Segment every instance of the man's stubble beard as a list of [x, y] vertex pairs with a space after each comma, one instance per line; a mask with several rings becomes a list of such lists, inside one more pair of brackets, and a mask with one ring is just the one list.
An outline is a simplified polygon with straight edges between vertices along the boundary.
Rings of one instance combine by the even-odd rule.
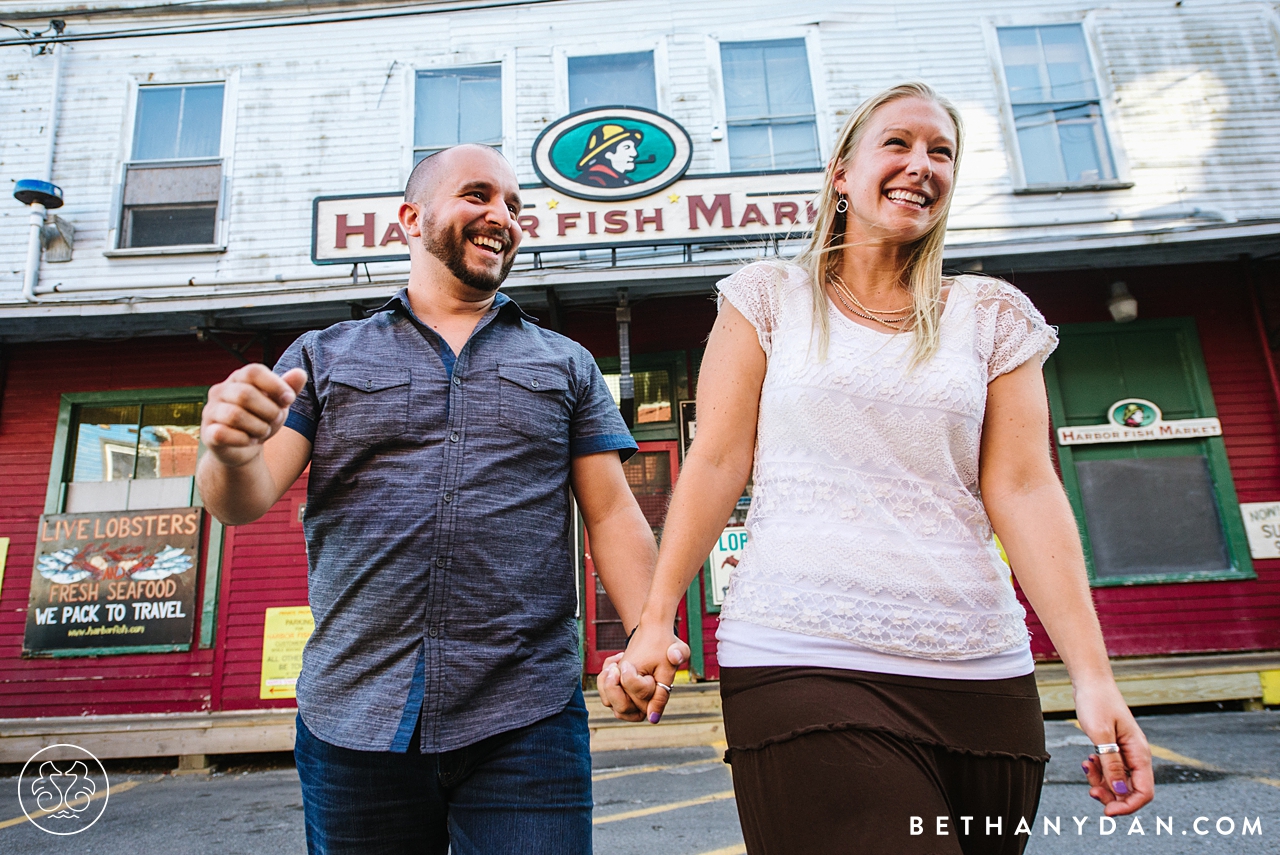
[[432, 255], [439, 259], [454, 276], [465, 285], [483, 292], [495, 292], [506, 278], [515, 260], [514, 254], [505, 260], [497, 273], [477, 272], [467, 267], [465, 259], [466, 246], [469, 242], [460, 229], [448, 230], [437, 228], [435, 218], [429, 218], [425, 221], [422, 236], [423, 247]]

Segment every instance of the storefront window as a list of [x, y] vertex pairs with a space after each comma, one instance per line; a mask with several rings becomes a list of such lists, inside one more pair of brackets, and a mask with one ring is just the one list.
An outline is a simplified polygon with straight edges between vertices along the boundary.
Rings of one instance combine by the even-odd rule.
[[571, 112], [597, 107], [621, 105], [657, 109], [653, 51], [631, 53], [573, 57], [568, 58], [568, 85]]
[[1062, 476], [1082, 533], [1092, 584], [1096, 586], [1249, 578], [1254, 575], [1223, 438], [1205, 427], [1217, 414], [1192, 319], [1162, 319], [1124, 324], [1064, 324], [1059, 347], [1045, 367]]
[[200, 450], [199, 427], [203, 402], [199, 400], [134, 401], [126, 403], [96, 402], [72, 405], [67, 436], [67, 475], [62, 491], [61, 513], [182, 507], [192, 505], [195, 468]]
[[[634, 424], [668, 423], [673, 421], [671, 393], [671, 376], [668, 370], [634, 371], [635, 403]], [[616, 373], [605, 373], [605, 380], [616, 404], [620, 401], [619, 382], [620, 374]]]

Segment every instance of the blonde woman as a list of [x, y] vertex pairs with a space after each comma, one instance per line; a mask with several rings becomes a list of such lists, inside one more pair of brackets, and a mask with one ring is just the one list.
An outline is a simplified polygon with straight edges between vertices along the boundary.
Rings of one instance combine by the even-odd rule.
[[671, 503], [653, 585], [629, 649], [601, 675], [602, 698], [623, 718], [658, 720], [679, 658], [670, 630], [678, 603], [754, 470], [749, 549], [732, 576], [717, 635], [728, 752], [748, 853], [1018, 853], [1036, 814], [1047, 754], [1025, 618], [993, 540], [998, 533], [1020, 584], [1072, 676], [1079, 726], [1098, 748], [1084, 766], [1091, 793], [1109, 816], [1134, 812], [1153, 797], [1148, 744], [1115, 685], [1092, 604], [1077, 528], [1050, 458], [1048, 410], [1041, 366], [1058, 339], [1026, 296], [1005, 282], [979, 276], [942, 277], [942, 246], [961, 145], [961, 120], [955, 108], [922, 83], [891, 87], [863, 104], [845, 124], [826, 172], [812, 242], [795, 263], [756, 262], [720, 283], [720, 311], [705, 353], [698, 392], [699, 429]]

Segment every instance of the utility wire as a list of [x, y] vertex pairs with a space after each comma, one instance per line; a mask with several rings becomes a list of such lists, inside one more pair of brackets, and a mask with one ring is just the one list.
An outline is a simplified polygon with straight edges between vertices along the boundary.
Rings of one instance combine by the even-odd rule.
[[[453, 13], [463, 11], [495, 9], [551, 3], [558, 0], [493, 0], [493, 2], [475, 2], [433, 6], [429, 8], [391, 9], [370, 12], [320, 16], [304, 13], [294, 16], [261, 20], [236, 19], [189, 27], [174, 26], [128, 30], [118, 30], [56, 36], [46, 36], [41, 33], [31, 33], [28, 37], [19, 39], [0, 39], [0, 47], [19, 46], [35, 46], [58, 43], [104, 41], [163, 36], [197, 34], [316, 25], [383, 19], [413, 17]], [[3, 26], [23, 32], [20, 28], [0, 22]]]

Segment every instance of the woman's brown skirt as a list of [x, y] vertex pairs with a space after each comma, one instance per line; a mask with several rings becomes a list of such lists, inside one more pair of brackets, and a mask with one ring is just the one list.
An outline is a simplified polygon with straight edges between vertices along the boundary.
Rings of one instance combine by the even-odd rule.
[[922, 678], [837, 669], [800, 667], [722, 668], [721, 689], [728, 750], [740, 818], [749, 855], [873, 855], [1018, 855], [1030, 837], [1018, 830], [1021, 819], [1028, 829], [1034, 822], [1047, 758], [1041, 709], [1033, 675], [1001, 680], [957, 680]]

